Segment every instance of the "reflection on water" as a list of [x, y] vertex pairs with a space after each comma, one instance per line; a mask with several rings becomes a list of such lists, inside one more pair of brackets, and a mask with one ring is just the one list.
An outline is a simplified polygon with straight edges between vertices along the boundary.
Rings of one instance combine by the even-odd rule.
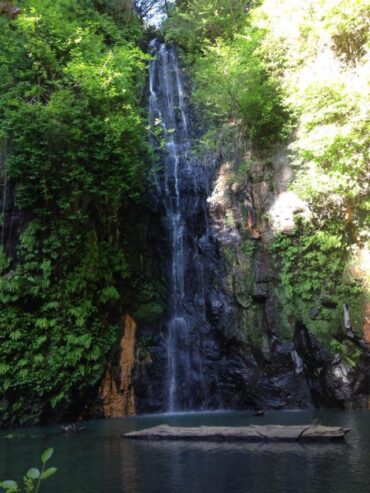
[[246, 453], [251, 453], [288, 454], [303, 454], [326, 455], [340, 452], [341, 448], [349, 446], [345, 443], [338, 442], [326, 443], [325, 446], [312, 443], [306, 443], [306, 444], [294, 442], [290, 443], [268, 442], [264, 443], [263, 442], [255, 443], [208, 441], [171, 440], [167, 441], [151, 441], [139, 440], [136, 445], [139, 449], [141, 445], [147, 452], [150, 448], [153, 452], [175, 454], [179, 452], [190, 451], [202, 452], [211, 455], [215, 454]]
[[[309, 412], [272, 412], [261, 418], [254, 418], [251, 413], [205, 413], [152, 416], [91, 422], [86, 424], [87, 430], [74, 435], [58, 434], [58, 427], [51, 427], [22, 431], [20, 438], [6, 439], [7, 432], [0, 434], [0, 479], [20, 478], [29, 467], [35, 466], [42, 451], [49, 446], [55, 446], [55, 456], [51, 462], [58, 467], [58, 473], [46, 483], [43, 491], [57, 493], [225, 493], [364, 493], [370, 489], [370, 413], [366, 411], [354, 412], [313, 411]], [[247, 425], [258, 420], [258, 424], [307, 424], [316, 418], [326, 425], [351, 427], [352, 431], [347, 437], [347, 443], [309, 444], [288, 443], [248, 444], [240, 442], [130, 441], [121, 437], [121, 433], [165, 423], [184, 426], [209, 425], [238, 426]]]

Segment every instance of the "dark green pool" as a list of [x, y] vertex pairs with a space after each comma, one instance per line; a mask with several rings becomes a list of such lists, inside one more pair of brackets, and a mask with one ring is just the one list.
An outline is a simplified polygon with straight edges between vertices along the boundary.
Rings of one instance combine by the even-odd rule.
[[[10, 439], [5, 436], [10, 432], [1, 432], [0, 437], [0, 479], [19, 479], [28, 468], [37, 464], [41, 451], [53, 445], [55, 453], [49, 464], [59, 467], [57, 474], [46, 481], [40, 492], [59, 493], [265, 493], [363, 493], [370, 491], [370, 411], [342, 412], [332, 411], [314, 411], [309, 412], [271, 412], [260, 418], [255, 418], [249, 413], [206, 413], [168, 416], [152, 416], [90, 422], [84, 424], [87, 429], [79, 434], [59, 434], [58, 427], [37, 428], [18, 431], [23, 436]], [[129, 441], [121, 438], [121, 433], [164, 423], [183, 426], [206, 425], [247, 425], [253, 422], [281, 424], [301, 424], [310, 422], [318, 417], [323, 425], [338, 425], [352, 428], [345, 444], [300, 445], [296, 444], [263, 444], [188, 442], [161, 442]]]

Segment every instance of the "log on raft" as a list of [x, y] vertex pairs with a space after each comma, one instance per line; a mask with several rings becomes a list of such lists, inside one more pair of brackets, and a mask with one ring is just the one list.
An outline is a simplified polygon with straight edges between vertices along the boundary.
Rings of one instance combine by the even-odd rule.
[[205, 426], [193, 427], [172, 427], [168, 425], [160, 425], [155, 427], [150, 428], [139, 431], [134, 431], [123, 435], [124, 438], [131, 439], [164, 440], [171, 440], [234, 441], [257, 442], [321, 442], [337, 440], [343, 440], [345, 436], [350, 430], [349, 428], [335, 427], [328, 427], [320, 425], [292, 425], [288, 426], [276, 425], [253, 425], [242, 427]]

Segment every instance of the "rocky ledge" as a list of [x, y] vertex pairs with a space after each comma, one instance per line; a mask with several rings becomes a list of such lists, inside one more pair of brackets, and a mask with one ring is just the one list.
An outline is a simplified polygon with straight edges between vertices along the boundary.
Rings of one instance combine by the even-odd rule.
[[350, 430], [349, 428], [335, 427], [329, 427], [318, 425], [294, 425], [290, 426], [272, 425], [268, 425], [262, 426], [252, 425], [244, 427], [223, 427], [219, 426], [213, 427], [204, 426], [196, 427], [172, 427], [168, 425], [161, 425], [159, 426], [124, 434], [123, 438], [134, 439], [167, 440], [193, 440], [226, 441], [267, 442], [273, 441], [280, 442], [309, 441], [320, 442], [336, 440], [343, 440], [345, 436]]

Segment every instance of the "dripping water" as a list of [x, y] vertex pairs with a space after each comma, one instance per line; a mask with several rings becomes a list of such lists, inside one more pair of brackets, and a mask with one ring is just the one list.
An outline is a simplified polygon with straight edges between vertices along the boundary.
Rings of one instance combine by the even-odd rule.
[[[207, 408], [207, 380], [211, 376], [205, 374], [202, 346], [203, 342], [203, 333], [208, 326], [205, 308], [206, 285], [203, 259], [197, 250], [200, 238], [209, 238], [208, 213], [206, 203], [207, 185], [206, 173], [191, 155], [191, 129], [188, 106], [184, 86], [184, 81], [175, 48], [154, 39], [149, 45], [153, 58], [149, 65], [149, 109], [152, 128], [160, 128], [164, 142], [163, 150], [161, 154], [161, 169], [153, 171], [158, 198], [162, 202], [165, 213], [164, 218], [170, 246], [169, 291], [167, 332], [167, 359], [165, 383], [165, 394], [167, 399], [166, 410], [172, 412], [186, 409]], [[151, 143], [158, 146], [157, 137], [152, 137]], [[201, 302], [193, 303], [194, 298]]]

